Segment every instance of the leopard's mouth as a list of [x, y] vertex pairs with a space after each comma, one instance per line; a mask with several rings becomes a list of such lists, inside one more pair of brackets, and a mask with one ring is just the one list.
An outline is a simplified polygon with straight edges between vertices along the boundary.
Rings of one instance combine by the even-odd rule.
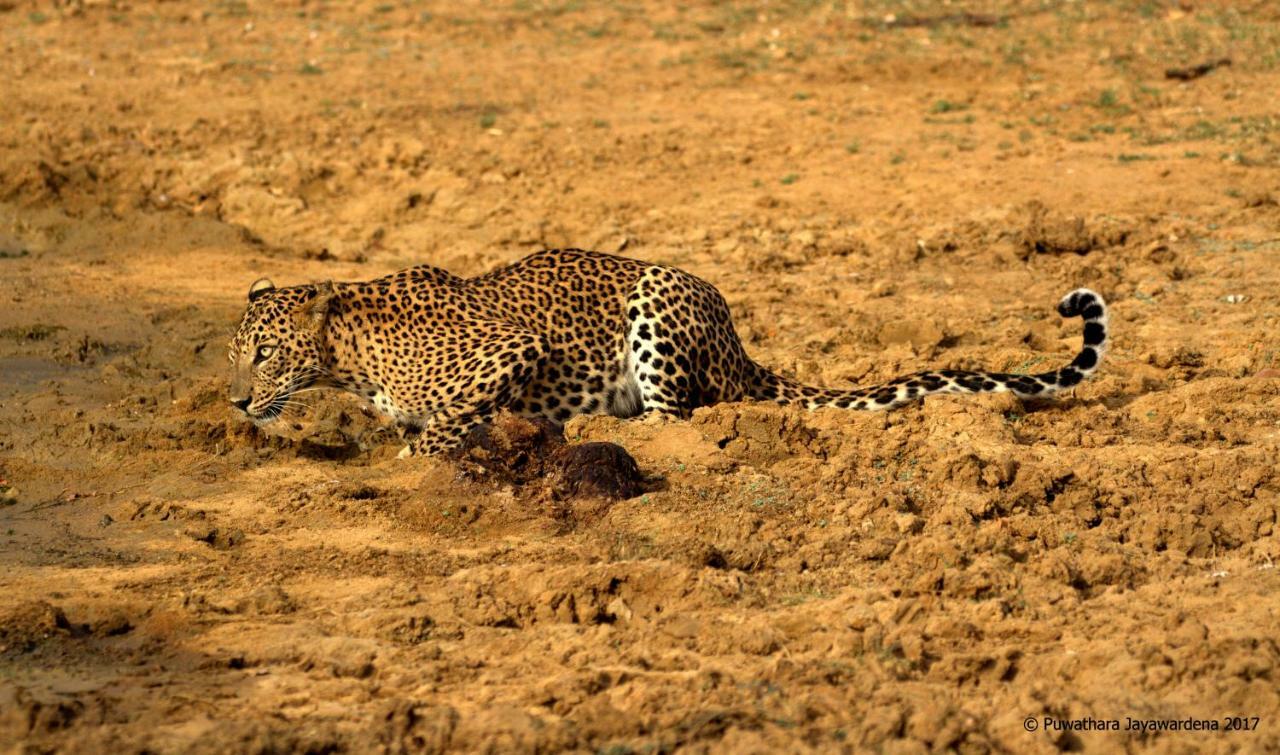
[[278, 420], [290, 405], [290, 395], [278, 395], [260, 409], [256, 411], [246, 411], [245, 413], [252, 422], [260, 428], [271, 424]]
[[308, 408], [304, 402], [296, 398], [296, 394], [305, 393], [325, 385], [325, 373], [318, 368], [311, 367], [303, 370], [289, 379], [281, 382], [270, 400], [263, 402], [254, 402], [244, 411], [248, 418], [260, 427], [272, 424], [288, 411], [301, 412]]

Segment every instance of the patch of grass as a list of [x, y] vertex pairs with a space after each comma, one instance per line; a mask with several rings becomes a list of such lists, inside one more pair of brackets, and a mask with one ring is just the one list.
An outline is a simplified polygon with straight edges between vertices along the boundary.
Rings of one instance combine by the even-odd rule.
[[571, 0], [558, 4], [548, 4], [531, 0], [518, 0], [512, 6], [513, 10], [536, 15], [556, 17], [580, 10], [583, 6], [582, 0]]
[[1112, 116], [1121, 116], [1132, 112], [1132, 108], [1120, 102], [1120, 97], [1116, 90], [1108, 88], [1103, 90], [1093, 104], [1094, 107]]
[[1018, 40], [1000, 45], [1000, 50], [1005, 62], [1011, 65], [1026, 65], [1027, 46], [1025, 41]]
[[1017, 375], [1023, 375], [1030, 374], [1030, 370], [1037, 365], [1045, 361], [1047, 357], [1041, 356], [1033, 356], [1008, 371]]
[[799, 101], [803, 101], [811, 99], [812, 95], [806, 92], [801, 91], [794, 93], [792, 98]]
[[1280, 117], [1269, 115], [1264, 116], [1234, 117], [1229, 120], [1238, 125], [1237, 138], [1263, 137], [1270, 136], [1280, 130]]
[[976, 122], [976, 117], [971, 113], [969, 113], [957, 118], [925, 117], [924, 122], [931, 125], [967, 125]]
[[28, 21], [35, 25], [41, 25], [47, 22], [50, 18], [45, 14], [38, 11], [33, 11], [28, 14]]
[[1220, 138], [1225, 135], [1225, 130], [1210, 121], [1205, 120], [1201, 120], [1182, 130], [1182, 138], [1189, 140], [1199, 140]]
[[715, 62], [722, 67], [741, 71], [762, 70], [768, 67], [768, 59], [758, 50], [743, 48], [735, 48], [735, 49], [718, 52], [714, 57]]
[[64, 326], [43, 324], [35, 324], [23, 326], [16, 326], [0, 329], [0, 338], [21, 341], [43, 341], [60, 331], [65, 330]]
[[963, 103], [957, 103], [942, 99], [934, 102], [930, 109], [931, 112], [936, 114], [961, 111], [969, 109], [970, 105]]
[[481, 114], [479, 121], [479, 125], [484, 129], [492, 128], [496, 124], [497, 116], [495, 112], [489, 111]]
[[780, 179], [780, 183], [784, 185], [790, 185], [795, 183], [799, 180], [800, 176], [795, 173], [790, 173], [785, 175]]
[[232, 17], [244, 17], [250, 14], [248, 3], [244, 0], [222, 0], [218, 3], [218, 7], [223, 14]]
[[610, 127], [610, 123], [606, 120], [602, 119], [594, 119], [592, 122], [592, 127], [600, 129], [606, 129]]
[[655, 24], [650, 28], [655, 39], [667, 42], [672, 42], [693, 39], [692, 35], [685, 34], [678, 32], [672, 24]]
[[858, 154], [861, 150], [861, 145], [858, 139], [850, 142], [845, 145], [845, 151], [849, 154]]
[[311, 62], [306, 62], [299, 68], [299, 73], [303, 75], [308, 75], [312, 76], [317, 75], [321, 75], [325, 72], [319, 67]]
[[1122, 153], [1117, 156], [1117, 160], [1122, 163], [1126, 163], [1144, 161], [1150, 161], [1158, 159], [1156, 156], [1140, 153]]

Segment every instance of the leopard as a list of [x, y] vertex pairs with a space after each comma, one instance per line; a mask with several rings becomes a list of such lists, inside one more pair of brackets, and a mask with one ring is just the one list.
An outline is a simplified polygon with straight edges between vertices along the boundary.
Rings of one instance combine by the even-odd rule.
[[430, 265], [419, 265], [366, 282], [319, 282], [278, 288], [265, 277], [250, 285], [245, 311], [228, 347], [232, 370], [229, 399], [234, 410], [263, 428], [300, 405], [299, 393], [330, 388], [354, 394], [394, 423], [407, 443], [400, 456], [434, 455], [457, 448], [473, 430], [502, 412], [561, 424], [580, 414], [607, 414], [626, 419], [650, 412], [687, 419], [695, 409], [725, 402], [760, 401], [815, 409], [891, 410], [936, 394], [1011, 393], [1021, 399], [1044, 399], [1076, 386], [1098, 370], [1109, 341], [1108, 307], [1101, 295], [1085, 287], [1068, 292], [1056, 306], [1061, 317], [1083, 319], [1083, 345], [1067, 365], [1031, 375], [981, 370], [938, 369], [912, 373], [866, 387], [840, 388], [810, 386], [751, 360], [736, 331], [725, 298], [715, 286], [676, 267], [582, 249], [543, 250], [476, 277], [464, 278]]

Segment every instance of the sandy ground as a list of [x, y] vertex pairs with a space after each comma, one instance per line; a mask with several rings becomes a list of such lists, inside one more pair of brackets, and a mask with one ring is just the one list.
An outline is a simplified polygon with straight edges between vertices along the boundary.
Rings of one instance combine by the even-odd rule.
[[[788, 751], [1259, 752], [1280, 749], [1279, 538], [1280, 366], [1280, 12], [1272, 2], [575, 2], [9, 2], [0, 2], [0, 663], [0, 750], [19, 752], [409, 751], [756, 752]], [[361, 280], [424, 262], [475, 275], [545, 246], [609, 250], [682, 267], [720, 286], [756, 359], [807, 381], [845, 387], [933, 366], [1039, 370], [1071, 358], [1080, 330], [1052, 312], [1059, 295], [1086, 284], [1113, 302], [1114, 348], [1098, 377], [1055, 404], [942, 398], [886, 415], [741, 404], [698, 410], [690, 421], [592, 419], [570, 423], [568, 436], [624, 444], [648, 478], [644, 495], [615, 503], [550, 500], [544, 491], [462, 480], [449, 461], [394, 459], [399, 443], [354, 401], [325, 396], [274, 436], [248, 429], [226, 406], [226, 345], [251, 281]], [[1043, 719], [1208, 720], [1224, 728], [1244, 716], [1244, 731], [1044, 731]], [[1183, 82], [1164, 72], [1225, 58], [1232, 63]]]

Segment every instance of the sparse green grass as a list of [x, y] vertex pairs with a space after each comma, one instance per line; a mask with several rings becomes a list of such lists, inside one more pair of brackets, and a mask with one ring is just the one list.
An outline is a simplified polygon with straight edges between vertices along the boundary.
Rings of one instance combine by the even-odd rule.
[[510, 8], [515, 11], [533, 16], [556, 17], [572, 13], [582, 9], [583, 5], [582, 0], [568, 0], [562, 3], [549, 3], [538, 0], [516, 0]]
[[963, 103], [958, 103], [942, 99], [934, 102], [929, 111], [936, 114], [961, 111], [969, 109], [970, 105]]
[[1132, 112], [1132, 108], [1124, 104], [1120, 101], [1120, 96], [1116, 90], [1108, 88], [1103, 90], [1092, 105], [1097, 109], [1109, 116], [1114, 117], [1118, 117], [1126, 115]]
[[42, 341], [65, 329], [62, 325], [35, 324], [26, 326], [16, 326], [0, 329], [0, 338], [19, 341]]
[[245, 17], [249, 15], [250, 11], [248, 3], [244, 0], [221, 0], [216, 7], [225, 15], [229, 17]]
[[1024, 375], [1029, 374], [1032, 369], [1046, 360], [1045, 356], [1033, 356], [1024, 361], [1020, 364], [1007, 370], [1007, 371], [1017, 375]]
[[780, 183], [784, 185], [790, 185], [795, 183], [799, 180], [800, 176], [795, 173], [789, 173], [780, 178]]
[[659, 63], [660, 67], [664, 68], [668, 68], [676, 66], [687, 66], [696, 63], [696, 57], [689, 53], [685, 52], [674, 58], [663, 58]]
[[715, 62], [722, 67], [734, 70], [745, 71], [763, 70], [767, 68], [770, 60], [758, 50], [746, 48], [735, 48], [730, 50], [717, 52], [714, 57]]
[[976, 122], [976, 117], [972, 113], [968, 113], [960, 117], [953, 118], [925, 117], [924, 122], [931, 125], [968, 125]]

